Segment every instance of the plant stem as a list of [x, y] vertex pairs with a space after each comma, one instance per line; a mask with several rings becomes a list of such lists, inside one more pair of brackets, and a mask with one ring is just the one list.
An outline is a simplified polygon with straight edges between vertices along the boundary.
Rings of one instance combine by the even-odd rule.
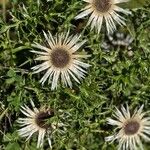
[[6, 108], [2, 113], [0, 116], [0, 122], [4, 116], [8, 111], [8, 108]]
[[3, 13], [3, 19], [5, 23], [6, 20], [6, 4], [5, 0], [2, 0], [2, 5], [3, 11], [2, 9]]

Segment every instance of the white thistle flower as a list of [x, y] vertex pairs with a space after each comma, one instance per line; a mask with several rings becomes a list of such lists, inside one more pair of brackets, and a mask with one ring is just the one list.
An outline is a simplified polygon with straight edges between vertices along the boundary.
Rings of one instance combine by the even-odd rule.
[[80, 61], [80, 59], [89, 57], [87, 56], [89, 55], [82, 55], [76, 52], [86, 41], [86, 40], [79, 42], [80, 36], [77, 35], [73, 36], [74, 35], [69, 36], [69, 31], [66, 33], [59, 34], [54, 37], [53, 38], [51, 34], [49, 31], [47, 35], [44, 31], [44, 34], [45, 38], [48, 44], [48, 47], [43, 46], [37, 43], [33, 44], [32, 46], [36, 48], [40, 49], [43, 51], [38, 51], [32, 50], [31, 52], [38, 54], [39, 54], [39, 57], [34, 60], [43, 61], [45, 61], [43, 63], [36, 66], [32, 68], [34, 71], [34, 73], [38, 73], [42, 71], [46, 70], [46, 72], [40, 81], [43, 85], [47, 78], [49, 83], [51, 82], [51, 89], [53, 90], [57, 87], [59, 78], [61, 78], [62, 83], [66, 86], [69, 86], [71, 89], [72, 87], [71, 77], [72, 78], [77, 82], [80, 83], [80, 80], [84, 78], [86, 73], [85, 69], [87, 69], [90, 65]]
[[127, 15], [131, 13], [129, 11], [122, 8], [116, 5], [119, 3], [127, 2], [130, 0], [82, 0], [88, 3], [88, 5], [80, 11], [83, 11], [78, 15], [74, 18], [77, 19], [79, 19], [84, 17], [88, 15], [90, 15], [89, 21], [88, 21], [87, 25], [90, 25], [91, 23], [91, 29], [92, 31], [94, 27], [96, 28], [98, 33], [100, 33], [103, 21], [104, 19], [105, 21], [108, 34], [111, 33], [113, 33], [116, 29], [116, 27], [115, 22], [122, 26], [123, 25], [125, 25], [125, 21], [124, 23], [125, 18], [118, 14], [118, 11], [120, 14], [120, 12]]
[[131, 113], [130, 113], [128, 105], [127, 106], [126, 110], [122, 105], [121, 110], [121, 111], [116, 108], [116, 112], [115, 112], [114, 116], [116, 119], [116, 120], [109, 118], [108, 119], [108, 124], [115, 126], [116, 126], [116, 130], [114, 135], [105, 138], [106, 141], [110, 141], [112, 142], [116, 140], [119, 142], [118, 150], [137, 150], [138, 148], [141, 150], [143, 150], [142, 141], [140, 140], [150, 141], [150, 118], [149, 116], [145, 116], [149, 112], [143, 112], [143, 104], [138, 111], [137, 108], [131, 116]]
[[43, 146], [44, 142], [44, 138], [46, 135], [50, 148], [52, 148], [51, 139], [53, 134], [57, 131], [60, 133], [63, 133], [63, 131], [59, 130], [59, 127], [63, 127], [65, 125], [62, 123], [52, 122], [48, 122], [48, 118], [49, 119], [54, 116], [54, 111], [48, 108], [48, 109], [43, 108], [39, 109], [36, 108], [32, 100], [31, 103], [33, 110], [28, 107], [27, 105], [21, 106], [21, 112], [27, 117], [25, 118], [19, 118], [17, 121], [20, 125], [22, 128], [18, 130], [19, 135], [22, 137], [26, 137], [26, 141], [30, 139], [33, 135], [34, 133], [38, 133], [37, 149]]

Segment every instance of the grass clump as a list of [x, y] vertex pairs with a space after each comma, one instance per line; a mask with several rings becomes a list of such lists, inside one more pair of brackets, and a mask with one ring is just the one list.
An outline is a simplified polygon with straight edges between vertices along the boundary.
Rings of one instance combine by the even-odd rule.
[[[106, 118], [111, 116], [115, 107], [119, 107], [123, 104], [128, 103], [131, 110], [138, 106], [144, 105], [144, 111], [149, 110], [150, 106], [150, 47], [150, 4], [144, 1], [141, 3], [137, 0], [123, 6], [131, 9], [132, 14], [126, 17], [126, 27], [121, 27], [117, 26], [117, 31], [112, 35], [113, 41], [105, 32], [105, 26], [102, 26], [102, 30], [100, 34], [96, 34], [94, 30], [90, 31], [90, 27], [86, 27], [87, 18], [76, 20], [74, 19], [85, 4], [80, 1], [74, 0], [67, 1], [63, 0], [44, 1], [18, 0], [12, 0], [4, 5], [0, 5], [0, 93], [0, 149], [9, 150], [35, 150], [37, 142], [36, 134], [27, 142], [19, 136], [17, 130], [20, 129], [17, 122], [17, 118], [24, 117], [20, 110], [21, 106], [25, 105], [31, 106], [30, 101], [33, 100], [36, 107], [49, 107], [55, 110], [55, 115], [54, 120], [65, 124], [65, 129], [62, 133], [54, 132], [52, 140], [52, 147], [56, 150], [63, 149], [70, 150], [74, 149], [83, 150], [116, 150], [117, 143], [107, 143], [104, 138], [112, 134], [114, 129], [107, 124]], [[33, 75], [31, 68], [37, 64], [34, 60], [35, 55], [29, 51], [34, 50], [31, 45], [35, 42], [43, 44], [43, 31], [50, 31], [53, 35], [69, 30], [71, 34], [81, 34], [81, 40], [87, 39], [87, 42], [81, 51], [91, 55], [85, 62], [91, 65], [85, 78], [80, 84], [73, 82], [73, 89], [58, 85], [58, 90], [51, 91], [51, 87], [46, 82], [43, 87], [39, 82], [43, 74]], [[124, 35], [124, 37], [129, 35], [133, 40], [127, 45], [114, 44], [115, 38], [118, 32]], [[49, 149], [48, 143], [44, 141], [43, 149]], [[149, 150], [149, 144], [144, 144], [144, 149]], [[106, 46], [102, 46], [106, 43]]]

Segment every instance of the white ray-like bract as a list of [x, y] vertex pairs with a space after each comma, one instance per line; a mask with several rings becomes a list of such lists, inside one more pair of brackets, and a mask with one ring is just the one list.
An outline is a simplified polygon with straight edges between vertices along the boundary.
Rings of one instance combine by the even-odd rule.
[[21, 107], [21, 112], [27, 117], [23, 118], [19, 118], [17, 121], [21, 127], [22, 128], [18, 130], [19, 135], [26, 138], [26, 141], [30, 139], [33, 135], [33, 134], [37, 133], [38, 135], [37, 144], [37, 148], [39, 148], [43, 146], [44, 142], [44, 138], [47, 137], [47, 138], [50, 148], [52, 148], [51, 139], [52, 139], [52, 135], [56, 132], [61, 132], [61, 130], [59, 130], [59, 127], [63, 127], [64, 124], [63, 123], [53, 122], [48, 122], [48, 118], [49, 119], [54, 116], [54, 111], [51, 109], [44, 109], [46, 108], [37, 109], [34, 104], [32, 100], [31, 102], [31, 106], [32, 104], [33, 109], [31, 109], [26, 105], [25, 105]]
[[49, 31], [47, 35], [44, 31], [44, 36], [47, 42], [48, 46], [44, 46], [37, 43], [33, 44], [32, 46], [36, 48], [40, 49], [43, 51], [38, 51], [32, 50], [31, 52], [35, 53], [39, 55], [35, 60], [39, 61], [43, 61], [44, 62], [36, 66], [32, 67], [34, 73], [38, 73], [44, 71], [46, 71], [44, 75], [41, 79], [40, 81], [43, 85], [48, 79], [48, 83], [51, 83], [51, 89], [53, 90], [57, 88], [58, 84], [58, 80], [61, 79], [62, 83], [66, 86], [68, 86], [72, 89], [72, 83], [71, 78], [73, 78], [78, 84], [84, 77], [85, 79], [86, 70], [90, 65], [81, 61], [81, 59], [89, 57], [89, 55], [76, 53], [78, 52], [76, 51], [81, 48], [86, 41], [86, 40], [79, 42], [80, 38], [80, 36], [76, 35], [72, 36], [74, 35], [69, 36], [69, 30], [67, 33], [57, 34], [54, 38], [50, 32]]
[[119, 143], [118, 150], [139, 150], [137, 149], [143, 150], [143, 146], [142, 141], [150, 141], [150, 116], [148, 116], [148, 112], [144, 112], [143, 109], [143, 104], [137, 111], [137, 108], [134, 112], [132, 116], [130, 112], [127, 104], [127, 108], [123, 107], [122, 105], [121, 110], [121, 111], [116, 108], [116, 113], [115, 111], [114, 117], [117, 119], [108, 118], [108, 124], [115, 126], [116, 126], [115, 134], [111, 136], [107, 137], [106, 136], [106, 141], [109, 141], [114, 142], [116, 139]]
[[130, 0], [82, 0], [85, 1], [87, 3], [88, 3], [86, 7], [82, 9], [80, 14], [75, 17], [75, 19], [79, 19], [84, 17], [90, 15], [87, 25], [91, 25], [91, 30], [96, 29], [98, 33], [100, 33], [103, 22], [105, 21], [106, 26], [108, 34], [111, 33], [113, 33], [116, 29], [116, 23], [122, 26], [123, 25], [125, 25], [125, 18], [120, 15], [119, 13], [125, 14], [126, 15], [130, 14], [130, 11], [124, 9], [116, 5], [120, 3], [128, 2]]

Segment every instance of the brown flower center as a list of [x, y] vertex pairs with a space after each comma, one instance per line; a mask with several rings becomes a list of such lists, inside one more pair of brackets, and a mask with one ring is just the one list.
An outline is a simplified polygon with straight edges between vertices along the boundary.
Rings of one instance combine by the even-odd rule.
[[93, 0], [93, 5], [98, 12], [104, 13], [108, 11], [110, 9], [111, 5], [110, 0]]
[[127, 122], [127, 123], [124, 128], [124, 131], [126, 135], [132, 135], [137, 133], [140, 127], [140, 124], [136, 121], [131, 121]]
[[54, 112], [51, 110], [49, 110], [45, 112], [43, 111], [38, 113], [35, 120], [38, 126], [42, 128], [47, 129], [51, 127], [51, 124], [48, 123], [48, 119], [49, 119], [54, 116]]
[[66, 64], [67, 66], [70, 60], [70, 55], [69, 54], [66, 50], [59, 48], [54, 50], [53, 51], [51, 54], [51, 59], [52, 65], [53, 65], [58, 68], [62, 68], [66, 66]]

